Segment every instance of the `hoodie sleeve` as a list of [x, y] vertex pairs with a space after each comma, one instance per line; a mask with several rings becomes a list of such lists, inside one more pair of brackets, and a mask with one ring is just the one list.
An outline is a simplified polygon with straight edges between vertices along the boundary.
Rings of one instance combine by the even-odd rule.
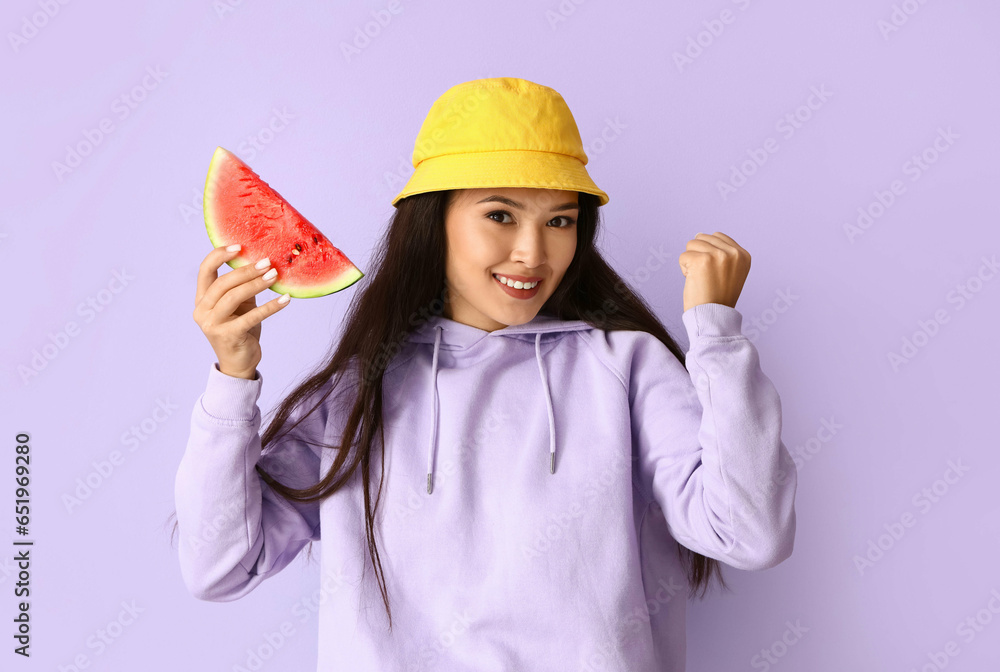
[[[324, 406], [319, 407], [290, 432], [280, 435], [262, 455], [260, 434], [261, 415], [257, 403], [264, 382], [259, 370], [252, 381], [223, 374], [213, 362], [205, 391], [196, 402], [191, 418], [190, 436], [175, 477], [175, 502], [179, 533], [179, 561], [185, 585], [196, 598], [212, 601], [231, 601], [246, 595], [266, 578], [282, 570], [310, 540], [320, 539], [319, 506], [317, 502], [288, 502], [265, 483], [255, 469], [257, 462], [281, 484], [302, 489], [319, 481], [320, 449], [304, 441], [323, 442], [327, 415]], [[311, 397], [292, 410], [286, 427], [298, 420], [315, 402]]]
[[685, 366], [657, 339], [647, 334], [637, 341], [631, 364], [629, 387], [634, 448], [637, 453], [639, 478], [645, 494], [662, 508], [668, 529], [677, 542], [693, 551], [742, 570], [761, 570], [777, 565], [792, 554], [795, 528], [794, 498], [798, 480], [793, 461], [781, 439], [781, 407], [778, 392], [760, 368], [757, 349], [741, 331], [742, 315], [735, 309], [716, 302], [694, 306], [681, 315], [690, 343]]

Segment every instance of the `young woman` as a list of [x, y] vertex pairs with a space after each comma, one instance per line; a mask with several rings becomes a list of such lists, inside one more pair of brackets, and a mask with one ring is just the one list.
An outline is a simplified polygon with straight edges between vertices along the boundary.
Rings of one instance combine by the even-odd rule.
[[275, 299], [256, 307], [255, 295], [276, 281], [265, 265], [247, 265], [219, 277], [216, 270], [236, 253], [220, 247], [207, 254], [200, 267], [194, 317], [218, 355], [192, 417], [192, 432], [175, 479], [180, 563], [185, 584], [198, 599], [237, 600], [283, 568], [312, 540], [322, 544], [319, 670], [684, 670], [684, 601], [726, 564], [744, 570], [768, 569], [790, 556], [794, 544], [796, 474], [782, 440], [780, 396], [760, 368], [756, 348], [741, 332], [741, 314], [734, 308], [751, 264], [749, 254], [725, 233], [697, 234], [677, 260], [685, 276], [683, 322], [691, 344], [686, 357], [648, 306], [604, 260], [594, 244], [606, 195], [590, 179], [577, 126], [562, 97], [553, 89], [517, 78], [493, 78], [455, 85], [436, 101], [420, 131], [413, 157], [414, 173], [393, 203], [397, 210], [347, 316], [339, 342], [319, 369], [284, 400], [261, 437], [260, 323], [286, 305]]

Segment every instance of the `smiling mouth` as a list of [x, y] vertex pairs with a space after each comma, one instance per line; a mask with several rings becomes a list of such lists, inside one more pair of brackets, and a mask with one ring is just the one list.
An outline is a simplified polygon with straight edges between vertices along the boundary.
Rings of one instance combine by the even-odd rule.
[[[517, 281], [513, 281], [505, 275], [493, 273], [493, 277], [497, 280], [499, 284], [505, 285], [509, 288], [515, 289], [526, 290], [534, 289], [542, 280], [536, 280], [530, 283], [526, 283], [518, 280]], [[500, 278], [504, 278], [508, 281], [506, 282]], [[516, 286], [520, 284], [520, 287]]]
[[505, 293], [511, 297], [524, 300], [533, 298], [538, 292], [542, 280], [538, 280], [533, 287], [528, 289], [512, 287], [506, 283], [501, 281], [499, 274], [493, 274], [495, 282]]

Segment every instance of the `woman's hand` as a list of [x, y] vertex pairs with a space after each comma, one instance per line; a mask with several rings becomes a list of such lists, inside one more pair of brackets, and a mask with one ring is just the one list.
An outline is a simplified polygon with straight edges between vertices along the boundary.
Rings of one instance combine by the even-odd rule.
[[749, 253], [728, 236], [716, 231], [713, 235], [699, 233], [687, 243], [686, 250], [679, 257], [679, 265], [686, 278], [683, 294], [684, 311], [703, 303], [718, 303], [734, 308], [750, 269], [751, 259]]
[[280, 296], [260, 306], [256, 306], [256, 294], [276, 283], [278, 279], [269, 266], [259, 269], [249, 263], [219, 277], [218, 270], [224, 263], [238, 254], [220, 246], [212, 250], [203, 260], [199, 268], [193, 317], [209, 341], [216, 355], [221, 373], [254, 380], [262, 354], [260, 346], [261, 322], [288, 304], [279, 302]]

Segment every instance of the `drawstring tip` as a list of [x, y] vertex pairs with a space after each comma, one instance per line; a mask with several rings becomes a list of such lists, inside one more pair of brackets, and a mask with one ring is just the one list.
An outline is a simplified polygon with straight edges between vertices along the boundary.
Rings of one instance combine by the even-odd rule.
[[428, 494], [431, 494], [432, 490], [431, 479], [431, 475], [430, 471], [427, 475], [427, 490]]
[[550, 453], [550, 474], [554, 474], [555, 459], [555, 455], [554, 453]]

